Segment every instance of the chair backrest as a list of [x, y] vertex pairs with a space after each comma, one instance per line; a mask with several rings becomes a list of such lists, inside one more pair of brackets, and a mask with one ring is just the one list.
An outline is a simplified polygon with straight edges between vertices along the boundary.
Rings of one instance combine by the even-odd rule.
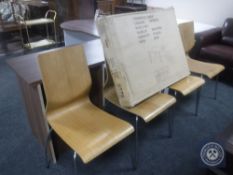
[[186, 21], [188, 22], [183, 22], [179, 24], [178, 23], [180, 33], [182, 40], [185, 52], [186, 53], [188, 53], [193, 47], [195, 43], [194, 29], [194, 25], [193, 21]]
[[81, 45], [76, 46], [68, 47], [43, 54], [38, 56], [38, 61], [40, 69], [47, 102], [46, 111], [48, 113], [70, 104], [79, 100], [90, 97], [89, 96], [91, 85], [91, 79], [89, 71], [83, 49]]

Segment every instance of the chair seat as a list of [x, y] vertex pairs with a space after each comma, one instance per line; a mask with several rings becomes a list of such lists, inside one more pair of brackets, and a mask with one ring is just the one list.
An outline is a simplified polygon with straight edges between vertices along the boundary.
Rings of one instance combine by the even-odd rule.
[[22, 20], [21, 24], [25, 24], [27, 26], [31, 26], [35, 25], [46, 24], [52, 23], [55, 21], [53, 19], [47, 18], [40, 18], [38, 19], [27, 20], [23, 22]]
[[140, 117], [146, 122], [148, 122], [150, 121], [166, 110], [168, 108], [173, 105], [176, 101], [176, 100], [173, 96], [166, 94], [158, 93], [151, 97], [136, 105], [135, 107], [129, 108], [122, 107], [119, 102], [114, 88], [112, 86], [105, 91], [104, 95], [106, 99], [115, 105], [118, 106], [123, 109]]
[[196, 73], [204, 75], [211, 79], [217, 75], [225, 69], [225, 67], [223, 65], [219, 64], [209, 63], [196, 60], [189, 58], [188, 59], [188, 65], [190, 69], [190, 71]]
[[134, 132], [134, 128], [130, 124], [107, 113], [101, 110], [92, 104], [89, 100], [90, 99], [86, 99], [81, 102], [83, 103], [73, 104], [69, 105], [60, 109], [55, 112], [47, 114], [49, 123], [53, 129], [73, 150], [77, 152], [84, 163], [88, 163], [96, 157], [110, 148], [129, 135]]
[[181, 93], [181, 94], [185, 96], [202, 86], [205, 82], [204, 79], [194, 76], [188, 76], [183, 79], [175, 83], [169, 87], [171, 89]]

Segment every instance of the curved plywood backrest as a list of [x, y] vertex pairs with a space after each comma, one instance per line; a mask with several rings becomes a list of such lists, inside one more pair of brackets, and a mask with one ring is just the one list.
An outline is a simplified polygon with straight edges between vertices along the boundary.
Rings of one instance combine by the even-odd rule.
[[178, 23], [180, 33], [182, 40], [185, 51], [185, 53], [188, 53], [193, 47], [195, 43], [194, 29], [194, 25], [193, 21], [186, 21], [188, 22], [183, 22], [179, 24]]
[[39, 55], [38, 58], [39, 66], [41, 71], [41, 75], [43, 83], [46, 96], [47, 103], [47, 107], [46, 112], [50, 112], [73, 102], [84, 98], [89, 96], [89, 93], [91, 85], [91, 79], [89, 71], [83, 49], [80, 45], [76, 46], [68, 47], [54, 51]]

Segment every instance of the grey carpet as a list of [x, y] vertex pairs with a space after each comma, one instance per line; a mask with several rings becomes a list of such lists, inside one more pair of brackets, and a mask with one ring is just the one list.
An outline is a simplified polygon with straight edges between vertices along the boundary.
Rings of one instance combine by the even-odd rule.
[[[216, 100], [210, 99], [213, 95], [214, 81], [207, 81], [206, 85], [203, 89], [200, 104], [199, 117], [193, 115], [195, 100], [195, 94], [181, 99], [172, 112], [174, 119], [174, 131], [172, 139], [161, 139], [160, 135], [167, 135], [167, 120], [166, 115], [162, 115], [157, 119], [147, 125], [143, 124], [140, 128], [139, 151], [139, 165], [137, 171], [132, 171], [131, 154], [134, 146], [133, 137], [127, 139], [92, 162], [87, 165], [82, 164], [80, 160], [77, 163], [78, 169], [80, 175], [95, 175], [99, 174], [104, 175], [114, 174], [123, 175], [133, 175], [137, 174], [154, 175], [170, 175], [174, 174], [185, 175], [204, 175], [207, 169], [201, 165], [199, 156], [200, 146], [204, 142], [212, 139], [220, 132], [233, 120], [233, 110], [232, 106], [233, 102], [233, 87], [222, 83], [219, 84], [218, 99]], [[73, 174], [72, 151], [68, 152], [62, 155], [56, 165], [52, 165], [50, 169], [46, 169], [44, 159], [43, 150], [33, 136], [29, 127], [24, 106], [15, 74], [6, 64], [5, 61], [14, 55], [4, 57], [0, 57], [0, 175], [68, 175]], [[115, 115], [121, 115], [122, 111], [115, 111]]]

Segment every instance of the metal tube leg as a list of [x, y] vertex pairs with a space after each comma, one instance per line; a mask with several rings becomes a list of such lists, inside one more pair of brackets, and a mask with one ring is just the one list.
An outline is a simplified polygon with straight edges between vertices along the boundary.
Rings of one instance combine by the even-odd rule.
[[74, 174], [77, 175], [77, 161], [76, 163], [77, 155], [75, 151], [73, 156], [74, 168]]
[[137, 169], [138, 161], [138, 118], [139, 120], [138, 116], [136, 116], [135, 125], [135, 158], [133, 168], [135, 171]]
[[168, 132], [168, 138], [172, 138], [173, 132], [173, 116], [171, 115], [170, 117], [169, 110], [167, 110], [168, 126], [168, 130], [169, 134]]
[[214, 97], [215, 101], [217, 98], [218, 83], [219, 75], [217, 75], [215, 80], [215, 84]]
[[51, 140], [51, 135], [53, 130], [51, 129], [50, 128], [48, 135], [46, 139], [45, 146], [45, 156], [46, 164], [46, 168], [49, 168], [50, 164], [50, 160], [48, 156], [48, 149], [49, 143]]
[[196, 103], [195, 112], [195, 116], [199, 115], [198, 114], [199, 105], [200, 97], [201, 88], [199, 88], [196, 92]]

